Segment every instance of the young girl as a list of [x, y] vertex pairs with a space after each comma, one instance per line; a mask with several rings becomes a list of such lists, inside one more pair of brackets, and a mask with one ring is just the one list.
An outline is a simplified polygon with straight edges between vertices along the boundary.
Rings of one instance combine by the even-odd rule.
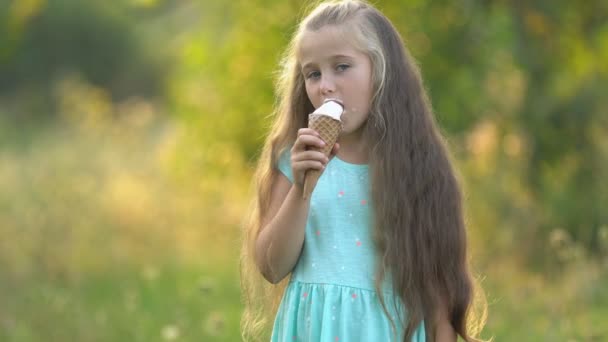
[[[276, 110], [277, 119], [267, 140], [256, 173], [257, 195], [249, 224], [246, 228], [242, 257], [244, 290], [246, 305], [243, 321], [243, 335], [247, 339], [263, 326], [265, 317], [275, 314], [271, 341], [456, 341], [458, 335], [473, 342], [484, 321], [472, 318], [473, 280], [467, 265], [466, 236], [460, 191], [442, 138], [436, 126], [417, 66], [405, 48], [398, 33], [386, 17], [373, 7], [361, 1], [339, 1], [321, 4], [302, 21], [286, 54], [278, 87], [280, 102]], [[343, 130], [329, 158], [313, 149], [324, 144], [318, 133], [307, 127], [307, 116], [328, 99], [333, 99], [343, 104]], [[312, 168], [323, 171], [310, 199], [302, 199], [304, 173]], [[256, 276], [262, 275], [270, 284], [260, 287]]]

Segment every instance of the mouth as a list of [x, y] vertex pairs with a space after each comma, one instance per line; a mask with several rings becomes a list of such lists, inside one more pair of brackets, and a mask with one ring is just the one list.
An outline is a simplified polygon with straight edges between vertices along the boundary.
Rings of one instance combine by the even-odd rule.
[[337, 102], [344, 107], [344, 105], [342, 101], [342, 100], [335, 98], [328, 98], [323, 101], [323, 103], [324, 103], [328, 101], [333, 101]]

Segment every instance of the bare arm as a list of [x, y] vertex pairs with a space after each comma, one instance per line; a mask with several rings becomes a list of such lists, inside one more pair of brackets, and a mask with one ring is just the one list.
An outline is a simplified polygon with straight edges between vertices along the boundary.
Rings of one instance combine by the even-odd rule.
[[444, 321], [440, 320], [438, 323], [437, 327], [437, 331], [435, 341], [440, 342], [456, 342], [457, 340], [457, 336], [455, 331], [450, 322], [446, 320]]
[[277, 213], [263, 228], [256, 241], [256, 261], [261, 272], [268, 281], [274, 284], [282, 280], [294, 267], [299, 257], [304, 242], [305, 230], [309, 207], [309, 200], [302, 199], [302, 189], [294, 185], [281, 173], [272, 191], [272, 200], [269, 212]]
[[[272, 283], [278, 283], [290, 273], [296, 264], [301, 252], [304, 241], [306, 224], [310, 205], [310, 199], [302, 200], [303, 181], [306, 170], [311, 169], [322, 170], [328, 161], [323, 153], [307, 149], [307, 146], [319, 146], [322, 142], [317, 133], [310, 129], [305, 128], [298, 131], [298, 137], [291, 151], [291, 164], [294, 180], [293, 184], [281, 173], [272, 185], [271, 199], [269, 209], [262, 215], [261, 230], [256, 241], [256, 264], [265, 278]], [[333, 151], [338, 151], [336, 146]]]
[[457, 342], [457, 335], [450, 321], [446, 302], [445, 304], [445, 300], [440, 307], [437, 316], [437, 328], [436, 332], [435, 341], [440, 342]]

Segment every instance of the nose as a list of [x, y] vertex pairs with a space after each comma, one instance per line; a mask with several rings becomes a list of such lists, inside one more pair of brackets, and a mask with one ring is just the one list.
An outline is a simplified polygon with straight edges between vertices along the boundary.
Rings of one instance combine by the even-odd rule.
[[328, 76], [326, 72], [325, 74], [323, 74], [321, 78], [320, 89], [322, 95], [334, 94], [336, 86], [332, 76]]

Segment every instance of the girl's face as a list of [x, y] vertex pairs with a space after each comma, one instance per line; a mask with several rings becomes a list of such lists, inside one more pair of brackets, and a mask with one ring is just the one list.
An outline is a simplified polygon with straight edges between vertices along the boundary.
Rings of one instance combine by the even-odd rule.
[[368, 118], [371, 104], [372, 90], [372, 66], [369, 57], [365, 54], [355, 49], [344, 37], [343, 32], [334, 26], [327, 25], [316, 31], [307, 30], [303, 35], [300, 42], [299, 59], [305, 81], [306, 91], [309, 99], [316, 109], [327, 99], [336, 99], [342, 102], [345, 110], [341, 118], [344, 125], [343, 135], [359, 131]]

